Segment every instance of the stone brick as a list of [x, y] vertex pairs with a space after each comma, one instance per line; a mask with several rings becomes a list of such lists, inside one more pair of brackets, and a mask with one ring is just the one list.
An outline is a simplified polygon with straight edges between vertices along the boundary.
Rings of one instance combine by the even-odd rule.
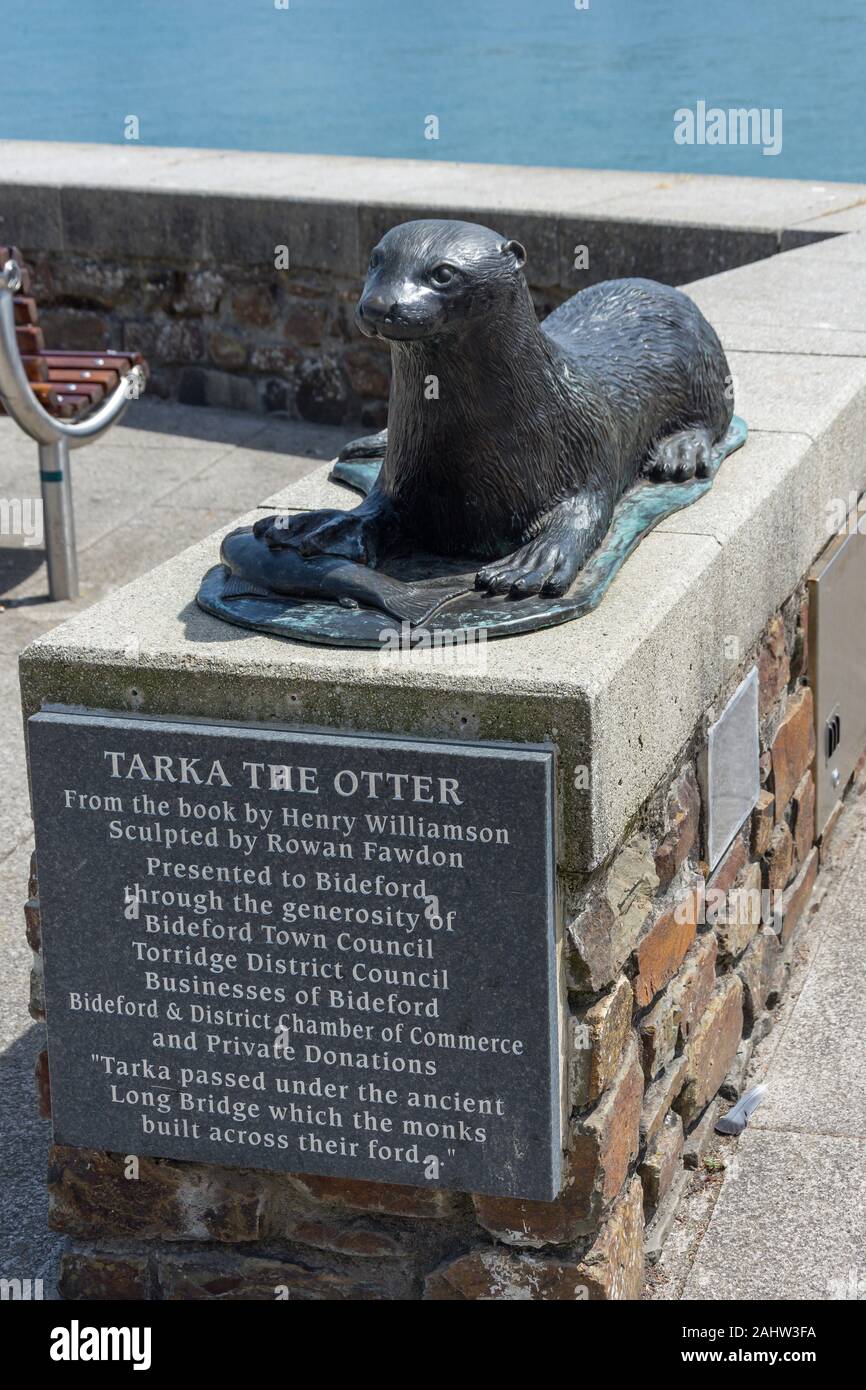
[[173, 311], [178, 314], [209, 315], [216, 312], [225, 289], [226, 282], [223, 275], [213, 270], [204, 269], [187, 273], [184, 277], [180, 292], [173, 301]]
[[347, 419], [349, 403], [347, 381], [339, 363], [331, 357], [306, 361], [302, 364], [296, 396], [296, 406], [302, 418], [316, 423], [341, 424]]
[[701, 912], [703, 899], [703, 881], [695, 876], [677, 895], [676, 900], [661, 912], [645, 933], [635, 950], [636, 974], [634, 982], [635, 1001], [638, 1008], [644, 1008], [676, 973], [695, 938], [697, 922]]
[[643, 1071], [647, 1081], [651, 1081], [662, 1072], [674, 1057], [679, 1037], [679, 1012], [671, 987], [667, 988], [640, 1022], [638, 1030]]
[[277, 316], [276, 309], [275, 290], [273, 286], [257, 285], [237, 286], [231, 293], [229, 313], [230, 319], [243, 327], [270, 328], [275, 325]]
[[44, 332], [46, 347], [50, 349], [67, 350], [94, 350], [105, 349], [111, 341], [111, 322], [105, 315], [88, 310], [56, 307], [40, 309], [39, 322]]
[[132, 269], [86, 258], [71, 256], [57, 258], [61, 263], [52, 267], [52, 296], [86, 302], [92, 307], [111, 309], [123, 298], [126, 291], [134, 287], [137, 276]]
[[796, 878], [784, 895], [782, 910], [782, 921], [781, 940], [783, 946], [787, 945], [796, 931], [803, 917], [813, 890], [818, 867], [818, 852], [814, 848], [809, 854]]
[[834, 849], [835, 834], [844, 808], [844, 802], [840, 799], [834, 806], [827, 819], [821, 832], [820, 845], [820, 867], [823, 868], [827, 864], [833, 863], [835, 858]]
[[589, 1301], [634, 1301], [642, 1299], [644, 1276], [642, 1189], [640, 1180], [635, 1176], [616, 1203], [592, 1247], [580, 1266]]
[[606, 995], [591, 1006], [577, 1011], [571, 1016], [571, 1041], [569, 1099], [572, 1106], [581, 1108], [596, 1101], [616, 1074], [630, 1027], [633, 997], [630, 982], [621, 975]]
[[673, 1060], [658, 1079], [651, 1084], [645, 1092], [639, 1127], [639, 1137], [641, 1146], [648, 1147], [652, 1144], [685, 1081], [687, 1061], [685, 1053]]
[[348, 1210], [373, 1212], [388, 1216], [435, 1220], [453, 1216], [466, 1206], [468, 1199], [448, 1191], [404, 1185], [386, 1184], [350, 1179], [332, 1178], [299, 1174], [293, 1176], [293, 1182], [313, 1199]]
[[808, 621], [809, 605], [808, 594], [801, 603], [791, 646], [791, 679], [795, 681], [806, 676], [808, 672], [808, 635], [809, 625]]
[[746, 1080], [754, 1051], [756, 1040], [753, 1035], [742, 1039], [738, 1047], [733, 1063], [720, 1088], [719, 1097], [733, 1103], [746, 1091]]
[[769, 847], [774, 827], [775, 817], [775, 799], [772, 793], [764, 789], [759, 794], [758, 802], [752, 813], [751, 832], [751, 847], [753, 855], [760, 857], [764, 855]]
[[567, 927], [567, 950], [570, 986], [576, 990], [597, 993], [609, 987], [632, 952], [652, 908], [652, 896], [658, 886], [649, 839], [640, 835], [618, 855]]
[[742, 983], [738, 975], [731, 975], [719, 982], [716, 992], [688, 1044], [686, 1082], [674, 1106], [682, 1118], [686, 1128], [690, 1128], [717, 1092], [731, 1065], [741, 1038], [743, 1025]]
[[668, 831], [655, 854], [655, 866], [661, 890], [666, 892], [677, 872], [693, 848], [697, 839], [700, 815], [700, 793], [693, 766], [689, 764], [680, 775], [670, 792], [667, 805]]
[[156, 358], [156, 349], [158, 326], [157, 322], [151, 321], [135, 320], [124, 322], [122, 331], [123, 349], [128, 352], [142, 352], [148, 359], [148, 364], [151, 369], [151, 374], [148, 379], [148, 393], [150, 393], [154, 378], [153, 368], [157, 365]]
[[781, 617], [778, 613], [770, 623], [767, 635], [758, 657], [759, 697], [759, 716], [762, 720], [768, 715], [787, 687], [790, 676], [790, 665], [785, 636], [785, 628]]
[[160, 325], [157, 330], [154, 352], [157, 361], [163, 364], [194, 364], [202, 361], [205, 357], [204, 334], [200, 323], [190, 320], [175, 320]]
[[813, 700], [811, 688], [805, 687], [790, 699], [786, 713], [780, 724], [772, 745], [772, 764], [773, 786], [776, 803], [775, 810], [777, 821], [781, 820], [788, 804], [799, 782], [811, 765], [815, 750], [815, 740], [813, 722]]
[[187, 367], [181, 374], [177, 393], [179, 401], [186, 404], [205, 405], [220, 409], [254, 411], [257, 406], [257, 393], [255, 383], [246, 377], [214, 369]]
[[639, 1180], [634, 1177], [610, 1212], [604, 1225], [582, 1262], [551, 1258], [488, 1247], [477, 1248], [435, 1269], [425, 1282], [425, 1298], [438, 1301], [601, 1301], [638, 1300], [641, 1296], [644, 1278], [642, 1192]]
[[193, 1164], [178, 1164], [142, 1157], [137, 1158], [137, 1176], [126, 1177], [126, 1156], [57, 1145], [52, 1151], [49, 1165], [50, 1221], [51, 1229], [77, 1238], [94, 1237], [109, 1239], [132, 1236], [239, 1242], [258, 1238], [262, 1185], [267, 1180], [255, 1172]]
[[210, 333], [208, 348], [211, 360], [218, 366], [227, 370], [239, 370], [245, 365], [248, 353], [247, 345], [240, 337], [224, 330], [218, 329]]
[[38, 898], [29, 898], [25, 905], [24, 909], [26, 938], [31, 950], [38, 953], [41, 949], [41, 918]]
[[252, 348], [250, 359], [250, 366], [253, 371], [265, 373], [285, 373], [290, 372], [297, 367], [301, 359], [299, 352], [296, 348], [286, 345], [266, 345], [257, 345]]
[[792, 827], [797, 865], [803, 865], [812, 847], [815, 837], [815, 786], [812, 772], [808, 771], [801, 780], [794, 792], [792, 806]]
[[314, 346], [321, 343], [324, 333], [327, 306], [325, 302], [309, 299], [289, 300], [282, 314], [284, 336], [288, 342], [306, 346]]
[[581, 1265], [574, 1261], [547, 1259], [486, 1246], [471, 1251], [435, 1269], [426, 1279], [424, 1297], [431, 1301], [589, 1301], [589, 1291], [583, 1276]]
[[149, 1297], [148, 1256], [110, 1253], [65, 1251], [61, 1256], [59, 1280], [59, 1291], [63, 1299], [73, 1301], [146, 1301]]
[[703, 1156], [713, 1140], [715, 1120], [721, 1109], [720, 1101], [712, 1101], [686, 1135], [683, 1153], [683, 1168], [693, 1170], [699, 1167]]
[[[322, 298], [327, 300], [334, 294], [334, 277], [325, 273], [308, 270], [300, 274], [281, 272], [281, 277], [284, 281], [287, 292], [291, 295], [303, 298]], [[355, 285], [350, 293], [353, 304], [357, 298], [360, 285]], [[355, 327], [353, 332], [359, 331]]]
[[724, 913], [719, 915], [716, 927], [720, 958], [725, 965], [740, 956], [755, 936], [761, 926], [762, 904], [762, 876], [760, 863], [754, 863], [747, 868], [738, 884], [728, 892]]
[[653, 1145], [648, 1149], [645, 1157], [638, 1170], [642, 1182], [645, 1220], [649, 1221], [669, 1190], [682, 1165], [684, 1138], [681, 1118], [670, 1111]]
[[771, 891], [780, 891], [784, 889], [791, 875], [794, 865], [794, 847], [793, 838], [786, 822], [782, 821], [775, 827], [768, 852], [765, 858], [765, 868], [766, 888]]
[[173, 301], [177, 288], [177, 273], [171, 268], [148, 265], [136, 275], [130, 278], [125, 285], [123, 295], [113, 307], [120, 317], [122, 321], [128, 313], [145, 314], [154, 314], [159, 311], [174, 313]]
[[408, 1272], [393, 1264], [380, 1266], [334, 1258], [306, 1250], [302, 1260], [238, 1255], [176, 1252], [159, 1247], [156, 1257], [156, 1276], [160, 1299], [167, 1301], [377, 1301], [409, 1298], [413, 1289], [413, 1280]]
[[775, 930], [765, 926], [759, 932], [737, 966], [737, 973], [742, 981], [742, 1001], [744, 1005], [746, 1019], [751, 1027], [770, 1003], [777, 986], [781, 963], [781, 945]]
[[401, 1244], [397, 1239], [369, 1225], [352, 1224], [323, 1220], [313, 1216], [296, 1215], [284, 1224], [279, 1231], [280, 1239], [304, 1244], [320, 1250], [357, 1258], [394, 1259], [401, 1258], [405, 1253]]
[[673, 997], [676, 1005], [680, 1037], [685, 1044], [707, 1007], [715, 989], [715, 973], [717, 954], [717, 941], [712, 931], [700, 936], [690, 949], [672, 986]]
[[503, 1243], [529, 1248], [568, 1243], [596, 1228], [600, 1215], [613, 1203], [638, 1152], [638, 1133], [644, 1085], [635, 1038], [631, 1039], [618, 1074], [590, 1116], [574, 1123], [567, 1157], [562, 1191], [552, 1203], [479, 1195], [473, 1197], [478, 1223]]
[[35, 1067], [35, 1078], [36, 1082], [39, 1116], [46, 1119], [51, 1117], [50, 1080], [47, 1049], [42, 1048], [37, 1057]]
[[706, 885], [708, 894], [712, 891], [727, 893], [748, 861], [748, 852], [744, 835], [739, 832], [709, 878]]
[[387, 399], [390, 387], [389, 359], [378, 352], [361, 349], [350, 349], [344, 355], [344, 366], [352, 389], [362, 398]]

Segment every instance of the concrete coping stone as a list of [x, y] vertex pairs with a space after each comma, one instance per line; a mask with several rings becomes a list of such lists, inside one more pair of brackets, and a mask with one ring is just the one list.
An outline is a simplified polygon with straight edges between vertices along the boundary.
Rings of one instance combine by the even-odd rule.
[[772, 255], [781, 247], [838, 235], [860, 226], [866, 202], [866, 185], [767, 178], [458, 163], [427, 159], [391, 159], [139, 146], [0, 140], [0, 186], [8, 235], [18, 245], [97, 256], [161, 256], [182, 247], [186, 259], [273, 265], [275, 244], [290, 245], [293, 265], [357, 276], [383, 227], [412, 217], [438, 215], [488, 222], [527, 241], [534, 284], [574, 283], [572, 260], [575, 242], [589, 236], [602, 263], [614, 227], [627, 244], [668, 238], [680, 262], [700, 230], [703, 248], [693, 273]]
[[177, 192], [215, 196], [281, 198], [286, 200], [431, 205], [501, 208], [563, 217], [618, 204], [618, 214], [641, 221], [677, 221], [748, 228], [800, 227], [816, 219], [852, 213], [857, 221], [866, 207], [866, 184], [750, 177], [495, 164], [307, 154], [294, 154], [136, 145], [0, 140], [0, 184], [9, 185]]

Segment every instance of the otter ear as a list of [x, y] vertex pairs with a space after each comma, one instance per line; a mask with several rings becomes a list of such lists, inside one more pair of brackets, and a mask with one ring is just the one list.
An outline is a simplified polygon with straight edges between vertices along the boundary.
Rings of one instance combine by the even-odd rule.
[[526, 250], [522, 244], [515, 240], [510, 240], [502, 245], [501, 249], [504, 254], [511, 253], [514, 257], [518, 268], [522, 268], [526, 264], [527, 256]]

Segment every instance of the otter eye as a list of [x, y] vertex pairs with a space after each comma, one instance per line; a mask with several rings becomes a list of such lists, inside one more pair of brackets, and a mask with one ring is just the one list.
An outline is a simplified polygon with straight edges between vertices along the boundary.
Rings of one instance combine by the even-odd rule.
[[443, 287], [447, 285], [454, 279], [455, 273], [454, 269], [449, 264], [442, 263], [433, 268], [430, 274], [431, 282], [438, 287]]

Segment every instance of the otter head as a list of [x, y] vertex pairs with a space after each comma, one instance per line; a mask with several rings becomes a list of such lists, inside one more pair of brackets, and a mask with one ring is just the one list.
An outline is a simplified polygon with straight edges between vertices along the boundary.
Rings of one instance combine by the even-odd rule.
[[527, 257], [523, 246], [481, 225], [452, 220], [419, 220], [398, 225], [386, 233], [372, 251], [364, 287], [356, 312], [356, 320], [363, 334], [395, 341], [412, 341], [436, 337], [473, 320], [488, 318], [498, 303], [513, 303], [518, 291], [527, 294], [521, 271]]

